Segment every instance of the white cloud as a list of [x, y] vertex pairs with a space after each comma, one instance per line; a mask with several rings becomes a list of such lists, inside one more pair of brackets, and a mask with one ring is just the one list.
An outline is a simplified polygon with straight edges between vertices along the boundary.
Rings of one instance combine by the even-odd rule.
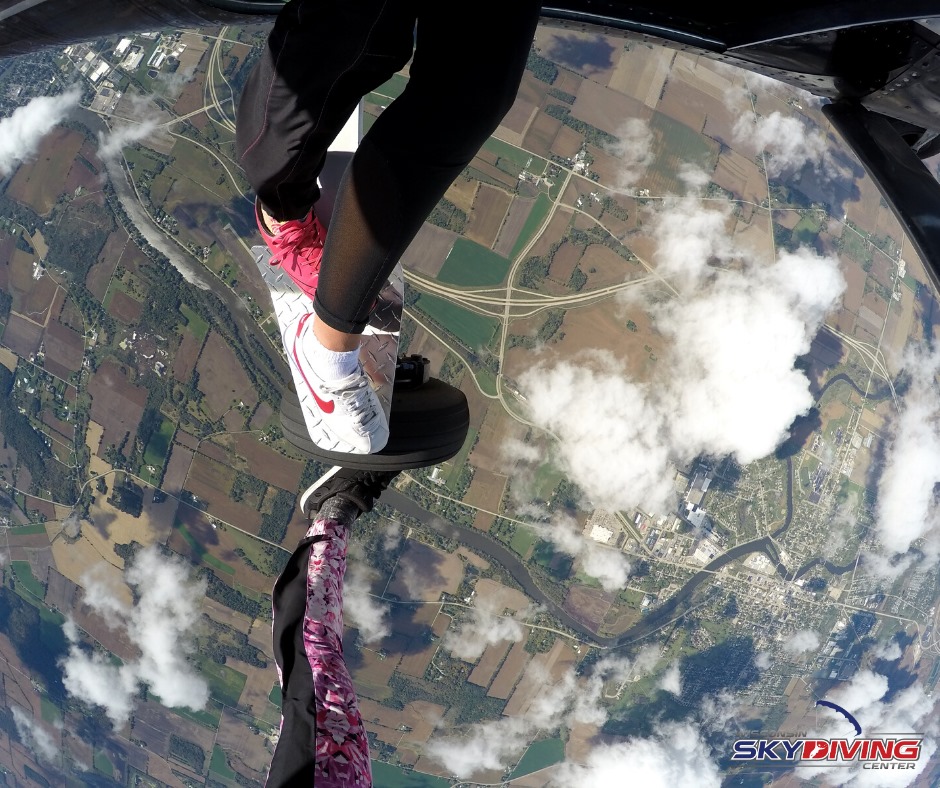
[[55, 760], [59, 753], [59, 749], [52, 735], [39, 725], [38, 721], [18, 706], [11, 706], [11, 711], [18, 734], [24, 745], [33, 751], [40, 760], [49, 761]]
[[631, 569], [628, 559], [622, 552], [602, 545], [582, 534], [576, 520], [563, 514], [556, 513], [551, 524], [546, 526], [538, 525], [532, 526], [543, 539], [550, 542], [560, 551], [579, 560], [584, 573], [598, 580], [606, 591], [623, 589]]
[[767, 651], [760, 651], [755, 658], [755, 666], [761, 670], [765, 670], [771, 667], [773, 663], [771, 654]]
[[[472, 662], [479, 658], [488, 646], [503, 641], [522, 641], [527, 635], [527, 631], [516, 617], [503, 616], [498, 599], [488, 597], [483, 599], [477, 599], [475, 604], [468, 612], [468, 617], [457, 626], [449, 629], [442, 641], [442, 646], [457, 658]], [[525, 610], [518, 615], [523, 620], [531, 611]]]
[[396, 521], [389, 521], [386, 526], [383, 533], [383, 548], [386, 552], [390, 552], [394, 550], [400, 545], [401, 539], [401, 524]]
[[63, 629], [70, 643], [69, 655], [62, 660], [63, 683], [71, 694], [87, 702], [102, 706], [115, 726], [123, 724], [132, 713], [134, 697], [140, 684], [148, 685], [166, 706], [202, 709], [208, 700], [208, 686], [186, 658], [194, 647], [193, 637], [201, 616], [200, 605], [205, 592], [205, 584], [192, 581], [188, 567], [179, 561], [164, 558], [156, 549], [149, 548], [141, 551], [125, 571], [124, 581], [137, 592], [138, 600], [133, 606], [126, 606], [116, 601], [99, 575], [91, 573], [83, 578], [85, 601], [114, 628], [122, 628], [140, 652], [137, 658], [117, 666], [98, 653], [88, 653], [80, 647], [77, 628], [72, 621]]
[[892, 640], [879, 644], [874, 650], [872, 654], [876, 659], [880, 659], [888, 661], [894, 661], [900, 659], [903, 653], [898, 641]]
[[653, 160], [653, 147], [654, 137], [647, 123], [640, 118], [629, 118], [617, 129], [618, 142], [609, 147], [609, 152], [619, 159], [620, 165], [614, 190], [632, 194], [639, 179]]
[[[829, 785], [859, 788], [898, 788], [914, 784], [918, 776], [924, 772], [937, 748], [938, 718], [934, 710], [936, 699], [928, 697], [921, 684], [914, 684], [898, 693], [888, 703], [885, 699], [888, 688], [887, 677], [864, 669], [857, 673], [851, 681], [832, 693], [828, 698], [843, 707], [855, 716], [862, 728], [862, 736], [870, 736], [879, 733], [907, 734], [924, 733], [922, 752], [913, 769], [901, 771], [875, 771], [862, 769], [862, 764], [841, 762], [830, 767], [798, 768], [795, 774], [806, 779], [823, 776]], [[823, 737], [851, 738], [856, 732], [842, 715], [821, 707], [818, 712], [822, 723], [817, 729], [809, 732], [810, 737]]]
[[124, 147], [147, 138], [157, 129], [159, 122], [158, 118], [144, 116], [137, 122], [130, 122], [122, 121], [107, 134], [99, 132], [98, 145], [98, 156], [102, 161], [119, 157]]
[[0, 176], [5, 176], [23, 161], [34, 155], [43, 136], [66, 117], [71, 110], [78, 105], [82, 92], [77, 88], [72, 88], [59, 96], [36, 97], [25, 105], [16, 109], [9, 117], [0, 120]]
[[455, 735], [433, 735], [425, 749], [426, 753], [441, 763], [449, 773], [465, 779], [483, 769], [502, 769], [517, 760], [540, 729], [550, 730], [577, 722], [598, 725], [604, 724], [608, 715], [602, 701], [602, 693], [605, 682], [618, 683], [636, 675], [648, 673], [658, 661], [659, 650], [655, 646], [644, 649], [633, 659], [608, 657], [599, 662], [591, 676], [578, 678], [572, 670], [553, 683], [549, 674], [544, 670], [536, 676], [541, 689], [523, 716], [476, 724]]
[[629, 775], [629, 784], [651, 788], [720, 788], [722, 776], [697, 728], [690, 724], [664, 724], [651, 738], [635, 738], [621, 743], [597, 746], [591, 751], [584, 765], [564, 762], [551, 785], [564, 786], [578, 785], [582, 788], [605, 788], [623, 783], [625, 775]]
[[680, 666], [678, 661], [674, 661], [670, 665], [659, 681], [658, 687], [675, 695], [680, 696], [682, 691]]
[[828, 151], [828, 143], [824, 134], [818, 130], [809, 128], [807, 122], [799, 116], [775, 111], [768, 115], [755, 118], [747, 114], [740, 116], [733, 129], [733, 137], [737, 143], [749, 146], [757, 152], [762, 150], [769, 154], [766, 165], [769, 175], [774, 176], [787, 172], [796, 172], [811, 163], [820, 174], [835, 175], [835, 166]]
[[796, 655], [815, 650], [819, 648], [821, 641], [819, 634], [811, 629], [797, 631], [784, 642], [782, 647], [784, 651], [792, 655]]
[[648, 382], [632, 381], [624, 364], [608, 351], [582, 350], [576, 361], [540, 360], [517, 376], [533, 422], [557, 436], [557, 464], [599, 508], [627, 509], [637, 505], [652, 511], [672, 511], [675, 499], [671, 469], [701, 455], [732, 455], [743, 465], [770, 454], [787, 436], [790, 423], [814, 404], [806, 376], [794, 367], [795, 358], [807, 352], [827, 313], [836, 306], [845, 286], [836, 258], [819, 256], [808, 248], [781, 253], [776, 261], [763, 265], [732, 244], [728, 230], [729, 207], [703, 206], [694, 196], [667, 198], [648, 224], [657, 243], [656, 270], [678, 286], [680, 297], [647, 305], [657, 332], [668, 341]]
[[465, 779], [478, 771], [501, 769], [518, 757], [531, 739], [534, 733], [531, 727], [521, 718], [506, 717], [494, 722], [475, 725], [466, 735], [458, 737], [431, 737], [424, 749], [425, 754], [441, 763], [449, 773]]
[[940, 352], [929, 353], [913, 351], [905, 359], [905, 367], [912, 377], [911, 385], [903, 399], [900, 413], [891, 426], [881, 476], [878, 483], [876, 526], [879, 539], [887, 554], [880, 561], [874, 556], [866, 556], [865, 568], [885, 577], [898, 577], [912, 562], [912, 557], [893, 563], [890, 556], [905, 553], [916, 542], [923, 540], [921, 548], [929, 561], [935, 561], [940, 554], [940, 514], [934, 489], [940, 481], [940, 386], [936, 380], [940, 365]]
[[388, 605], [380, 603], [371, 594], [371, 581], [375, 574], [373, 570], [359, 561], [349, 563], [345, 577], [343, 607], [344, 613], [358, 629], [365, 643], [373, 643], [386, 637], [392, 632], [386, 619], [389, 609]]

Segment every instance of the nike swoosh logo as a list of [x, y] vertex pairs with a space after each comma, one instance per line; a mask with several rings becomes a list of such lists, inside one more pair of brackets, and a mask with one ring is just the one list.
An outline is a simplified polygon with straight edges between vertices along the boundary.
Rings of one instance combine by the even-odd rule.
[[335, 407], [335, 401], [325, 401], [319, 397], [310, 384], [305, 375], [297, 352], [297, 343], [299, 339], [306, 322], [312, 315], [308, 313], [303, 316], [299, 322], [292, 350], [295, 362], [300, 373], [311, 394], [322, 411], [327, 414], [333, 414]]

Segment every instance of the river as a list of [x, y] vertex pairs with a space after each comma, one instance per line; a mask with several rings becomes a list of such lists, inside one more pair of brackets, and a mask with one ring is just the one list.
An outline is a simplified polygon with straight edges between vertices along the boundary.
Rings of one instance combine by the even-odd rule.
[[[243, 334], [254, 334], [261, 347], [268, 348], [271, 342], [251, 316], [247, 306], [232, 290], [210, 275], [204, 267], [165, 235], [153, 222], [139, 202], [133, 187], [129, 182], [124, 168], [118, 160], [112, 159], [105, 163], [110, 181], [121, 204], [130, 219], [150, 245], [165, 255], [186, 281], [204, 290], [209, 290], [223, 302]], [[105, 133], [109, 131], [99, 116], [84, 108], [75, 112], [89, 129]], [[286, 361], [281, 353], [268, 352], [282, 380], [289, 381], [291, 377]], [[253, 271], [242, 271], [246, 275], [258, 275]]]

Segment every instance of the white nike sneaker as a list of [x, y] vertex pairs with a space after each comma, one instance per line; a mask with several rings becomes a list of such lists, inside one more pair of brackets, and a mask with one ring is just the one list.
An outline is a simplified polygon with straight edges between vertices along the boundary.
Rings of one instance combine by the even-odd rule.
[[359, 363], [355, 372], [341, 380], [326, 382], [317, 377], [305, 353], [305, 347], [316, 340], [313, 335], [313, 313], [305, 313], [295, 324], [284, 331], [284, 343], [307, 428], [314, 443], [326, 450], [363, 454], [375, 453], [384, 447], [389, 437], [389, 430], [386, 415], [368, 377]]

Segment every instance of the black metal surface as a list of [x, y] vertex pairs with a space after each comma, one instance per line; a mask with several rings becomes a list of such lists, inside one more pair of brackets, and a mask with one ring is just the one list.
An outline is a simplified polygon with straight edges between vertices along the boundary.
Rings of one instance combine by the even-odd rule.
[[823, 111], [856, 154], [866, 170], [878, 186], [911, 240], [923, 261], [934, 288], [940, 288], [940, 186], [916, 155], [895, 129], [889, 119], [869, 111], [856, 102], [843, 101], [827, 105]]
[[416, 387], [395, 385], [389, 422], [390, 428], [389, 440], [383, 451], [368, 455], [324, 451], [311, 443], [295, 392], [285, 392], [281, 408], [281, 425], [286, 439], [313, 459], [333, 465], [370, 470], [407, 469], [434, 465], [452, 458], [459, 452], [469, 431], [469, 409], [466, 397], [460, 390], [432, 377], [426, 384]]

